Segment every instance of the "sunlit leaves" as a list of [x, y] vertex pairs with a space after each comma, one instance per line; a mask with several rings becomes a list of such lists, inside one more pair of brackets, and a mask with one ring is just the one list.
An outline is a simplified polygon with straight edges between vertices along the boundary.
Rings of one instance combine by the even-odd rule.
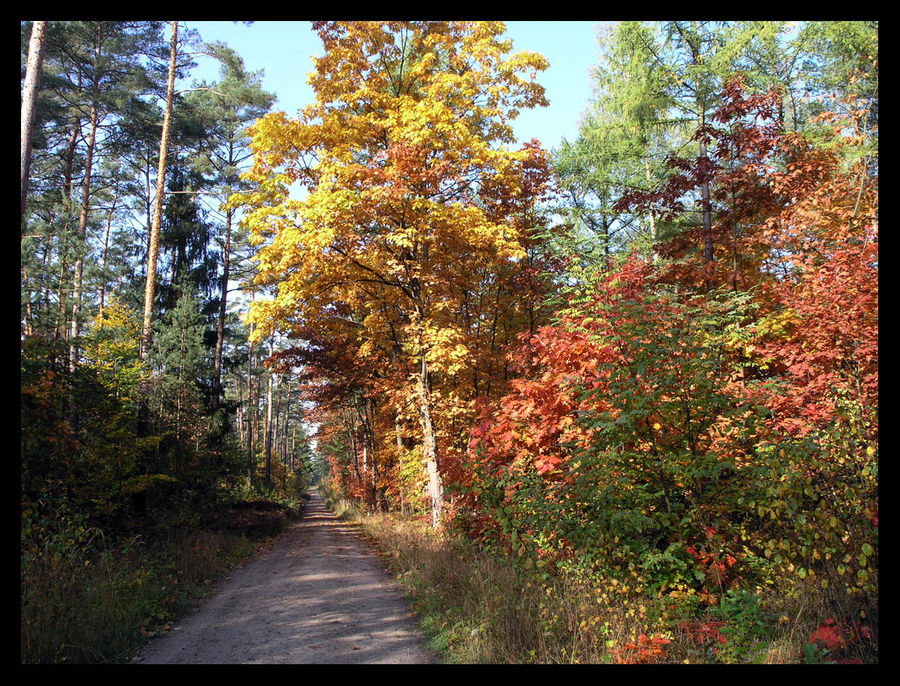
[[[376, 422], [397, 434], [411, 416], [422, 423], [424, 443], [451, 445], [465, 435], [480, 383], [498, 388], [502, 369], [494, 357], [533, 317], [538, 271], [521, 269], [518, 263], [532, 260], [530, 210], [548, 182], [546, 154], [534, 143], [513, 150], [510, 123], [519, 109], [547, 104], [535, 73], [546, 67], [546, 59], [532, 53], [510, 54], [511, 44], [501, 39], [503, 24], [492, 22], [313, 22], [325, 49], [309, 79], [317, 98], [293, 119], [277, 112], [258, 121], [253, 128], [254, 169], [246, 176], [255, 186], [232, 201], [245, 209], [245, 223], [257, 248], [255, 284], [273, 289], [271, 297], [258, 298], [249, 315], [257, 341], [279, 330], [295, 337], [315, 329], [320, 351], [347, 357], [339, 362], [307, 357], [318, 374], [341, 390], [327, 397], [333, 412], [347, 406], [349, 397], [391, 398], [376, 405]], [[526, 297], [524, 305], [512, 302], [516, 287]]]
[[642, 196], [675, 218], [689, 209], [680, 200], [704, 178], [711, 181], [718, 206], [714, 225], [716, 263], [704, 266], [698, 257], [701, 236], [691, 229], [657, 244], [658, 264], [630, 260], [592, 280], [558, 314], [557, 323], [527, 340], [517, 357], [521, 376], [505, 397], [486, 407], [472, 435], [470, 471], [474, 506], [493, 516], [502, 540], [527, 541], [544, 555], [590, 561], [610, 575], [620, 574], [624, 557], [663, 593], [681, 594], [687, 589], [708, 604], [729, 585], [782, 583], [789, 593], [803, 584], [838, 590], [850, 597], [877, 592], [877, 448], [878, 310], [877, 199], [868, 167], [847, 168], [839, 152], [852, 136], [825, 150], [798, 135], [785, 133], [775, 121], [775, 94], [752, 94], [736, 81], [725, 90], [715, 126], [704, 133], [717, 139], [716, 162], [673, 160], [676, 173], [659, 193]]

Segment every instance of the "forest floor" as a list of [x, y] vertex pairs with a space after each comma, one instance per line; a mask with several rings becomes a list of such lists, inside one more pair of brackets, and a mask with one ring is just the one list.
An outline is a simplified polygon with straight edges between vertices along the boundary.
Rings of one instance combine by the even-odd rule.
[[148, 643], [132, 662], [145, 664], [302, 663], [310, 664], [365, 663], [435, 663], [440, 660], [425, 646], [425, 639], [399, 585], [386, 572], [380, 559], [352, 527], [327, 509], [320, 494], [313, 488], [302, 518], [274, 540], [270, 547], [237, 569], [223, 581], [217, 591], [166, 632]]

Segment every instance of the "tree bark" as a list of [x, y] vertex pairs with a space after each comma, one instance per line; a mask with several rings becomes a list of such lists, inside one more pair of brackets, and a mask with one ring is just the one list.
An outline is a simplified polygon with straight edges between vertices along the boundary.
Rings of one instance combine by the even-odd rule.
[[[282, 429], [281, 416], [281, 403], [283, 394], [282, 389], [282, 385], [280, 382], [275, 392], [275, 403], [272, 421], [273, 425], [270, 431], [272, 438], [270, 442], [272, 446], [272, 451], [279, 461], [283, 461], [283, 454], [281, 450], [280, 438]], [[283, 478], [282, 486], [286, 485], [286, 480]]]
[[[272, 438], [273, 400], [274, 373], [270, 372], [268, 377], [267, 392], [266, 426], [265, 433], [265, 483], [267, 488], [271, 487], [271, 460]], [[273, 343], [270, 342], [270, 357], [273, 352]]]
[[[402, 471], [402, 467], [404, 450], [400, 412], [398, 407], [394, 407], [394, 423], [397, 454], [397, 463]], [[399, 490], [400, 500], [400, 509], [402, 514], [406, 514], [407, 510], [406, 507], [405, 490], [402, 486]]]
[[177, 49], [177, 38], [178, 22], [173, 20], [165, 113], [164, 113], [156, 187], [155, 205], [149, 240], [147, 272], [144, 299], [144, 306], [140, 356], [145, 360], [152, 338], [152, 320], [155, 291], [156, 271], [159, 247], [159, 237], [162, 209], [165, 187], [165, 170], [171, 115], [173, 104]]
[[[78, 234], [80, 242], [78, 250], [86, 249], [86, 238], [87, 226], [90, 210], [90, 189], [94, 150], [96, 145], [96, 136], [99, 123], [99, 115], [97, 101], [99, 94], [99, 84], [95, 78], [93, 85], [93, 99], [90, 111], [88, 143], [86, 153], [84, 177], [82, 184], [82, 195], [79, 219]], [[70, 326], [69, 349], [69, 371], [74, 371], [77, 355], [77, 337], [79, 332], [78, 319], [80, 312], [81, 290], [83, 278], [83, 270], [84, 258], [79, 253], [74, 266], [74, 278]], [[99, 58], [99, 49], [97, 56]]]
[[439, 467], [437, 437], [433, 421], [432, 402], [429, 385], [430, 385], [429, 372], [424, 352], [422, 352], [420, 372], [417, 381], [418, 408], [423, 437], [423, 459], [428, 479], [428, 491], [432, 514], [432, 528], [440, 527], [444, 506], [444, 494], [443, 483]]
[[361, 481], [360, 468], [359, 464], [357, 442], [356, 415], [350, 408], [344, 407], [341, 411], [344, 430], [346, 435], [347, 445], [347, 455], [353, 467], [353, 475], [357, 483]]
[[[21, 118], [21, 212], [24, 219], [28, 187], [28, 181], [30, 170], [33, 128], [36, 114], [36, 105], [39, 92], [46, 35], [46, 21], [33, 21], [26, 68], [26, 74], [22, 100]], [[21, 233], [24, 237], [24, 225]]]
[[230, 275], [230, 245], [232, 218], [233, 212], [229, 209], [226, 214], [225, 237], [225, 243], [223, 253], [223, 270], [221, 290], [221, 299], [217, 327], [217, 335], [214, 359], [214, 378], [213, 411], [218, 410], [222, 391], [221, 379], [224, 344], [224, 333], [227, 310], [227, 301], [228, 283]]
[[[247, 479], [248, 485], [252, 485], [254, 473], [253, 438], [253, 424], [256, 413], [253, 401], [252, 367], [253, 353], [253, 345], [248, 343], [247, 389], [246, 431], [247, 469]], [[251, 336], [252, 334], [252, 323], [251, 325]]]
[[243, 389], [240, 383], [236, 384], [237, 393], [236, 422], [239, 438], [239, 444], [243, 444], [245, 438], [244, 427]]
[[375, 419], [375, 401], [372, 399], [364, 399], [364, 406], [366, 414], [366, 420], [365, 424], [366, 432], [366, 437], [369, 443], [371, 459], [371, 482], [370, 484], [373, 507], [377, 512], [382, 506], [379, 497], [378, 482], [379, 472], [376, 452], [375, 429], [374, 425]]
[[[656, 247], [659, 242], [659, 237], [655, 218], [655, 214], [652, 209], [649, 212], [650, 229], [653, 243], [652, 258], [654, 264], [659, 262], [659, 255], [656, 249]], [[649, 158], [644, 158], [645, 174], [645, 178], [647, 182], [647, 189], [648, 191], [652, 190], [652, 181]]]
[[63, 213], [63, 224], [61, 233], [59, 253], [59, 279], [57, 285], [57, 292], [58, 312], [54, 328], [57, 339], [65, 340], [67, 335], [65, 314], [67, 305], [67, 293], [63, 286], [66, 280], [68, 240], [70, 217], [73, 199], [74, 169], [75, 154], [81, 123], [80, 119], [76, 118], [73, 123], [72, 131], [66, 153], [66, 163], [64, 180]]
[[[704, 177], [701, 186], [702, 217], [704, 241], [703, 255], [705, 278], [705, 287], [708, 292], [713, 286], [712, 278], [714, 263], [714, 242], [712, 232], [712, 220], [710, 196], [710, 188], [708, 178]], [[707, 106], [706, 97], [701, 93], [697, 94], [697, 104], [700, 119], [699, 127], [702, 132], [699, 142], [699, 156], [704, 163], [708, 161], [708, 156], [705, 127], [706, 123]], [[693, 65], [700, 67], [702, 59], [699, 46], [694, 44], [680, 26], [676, 23], [677, 28], [684, 38], [691, 52]]]
[[104, 241], [104, 247], [101, 268], [101, 273], [103, 273], [103, 277], [101, 281], [100, 293], [99, 314], [102, 317], [105, 305], [106, 287], [106, 278], [105, 274], [108, 260], [109, 246], [109, 242], [113, 217], [119, 200], [119, 188], [117, 184], [115, 194], [112, 205], [108, 211]]
[[[713, 243], [709, 181], [705, 178], [701, 184], [702, 211], [704, 234], [704, 264], [708, 272], [710, 273], [714, 259], [714, 247]], [[707, 158], [707, 148], [705, 140], [701, 138], [700, 145], [700, 158], [705, 161]], [[706, 122], [701, 118], [702, 125]]]
[[[79, 217], [77, 250], [86, 250], [86, 240], [87, 226], [90, 212], [91, 186], [94, 150], [96, 146], [96, 138], [99, 125], [99, 81], [95, 73], [91, 88], [91, 104], [89, 118], [89, 129], [85, 160], [85, 166], [82, 187], [81, 205]], [[74, 279], [72, 295], [72, 303], [69, 340], [69, 371], [74, 371], [77, 359], [77, 339], [79, 332], [79, 324], [78, 319], [80, 312], [84, 258], [83, 254], [77, 254], [74, 266]], [[100, 41], [99, 36], [95, 52], [95, 61], [98, 62], [101, 55]]]
[[286, 468], [286, 473], [293, 470], [293, 455], [290, 449], [290, 429], [291, 389], [290, 381], [288, 381], [287, 387], [284, 391], [285, 395], [284, 412], [283, 419], [281, 423], [282, 428], [281, 431], [280, 448], [281, 458]]

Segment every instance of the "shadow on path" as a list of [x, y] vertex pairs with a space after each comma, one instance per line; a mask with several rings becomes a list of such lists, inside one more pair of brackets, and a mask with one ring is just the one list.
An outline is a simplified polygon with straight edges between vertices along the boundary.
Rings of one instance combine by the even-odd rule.
[[225, 663], [390, 663], [403, 664], [439, 662], [427, 648], [416, 619], [404, 599], [402, 590], [384, 569], [381, 562], [348, 526], [327, 509], [319, 493], [313, 488], [302, 519], [278, 537], [271, 548], [236, 570], [215, 594], [164, 635], [150, 643], [136, 660], [142, 663], [220, 664]]

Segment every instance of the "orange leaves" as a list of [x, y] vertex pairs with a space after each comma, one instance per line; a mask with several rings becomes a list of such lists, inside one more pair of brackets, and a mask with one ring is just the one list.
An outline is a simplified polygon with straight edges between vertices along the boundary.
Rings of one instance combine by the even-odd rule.
[[668, 656], [665, 647], [672, 641], [659, 636], [650, 637], [641, 633], [635, 641], [627, 642], [615, 650], [616, 661], [621, 663], [638, 664], [649, 664], [665, 662]]
[[562, 459], [555, 455], [542, 455], [535, 458], [534, 463], [536, 473], [542, 476], [555, 473], [558, 473], [563, 465]]
[[853, 178], [840, 174], [825, 185], [830, 201], [823, 204], [824, 212], [814, 219], [812, 209], [803, 208], [804, 219], [816, 232], [808, 234], [796, 261], [799, 268], [792, 277], [777, 284], [776, 291], [784, 307], [792, 313], [795, 323], [789, 330], [789, 335], [768, 339], [759, 349], [767, 357], [783, 368], [792, 384], [785, 388], [785, 399], [793, 403], [794, 411], [785, 415], [786, 406], [782, 406], [783, 420], [793, 416], [807, 423], [807, 428], [827, 426], [834, 418], [837, 395], [847, 394], [866, 407], [877, 407], [878, 359], [878, 278], [877, 223], [851, 230], [847, 215], [833, 214], [829, 219], [827, 209], [843, 197], [848, 211], [852, 206], [848, 185]]
[[[442, 465], [454, 464], [451, 447], [460, 444], [473, 413], [472, 396], [503, 388], [506, 374], [496, 358], [517, 333], [533, 323], [541, 273], [520, 268], [528, 255], [527, 232], [535, 225], [533, 207], [549, 180], [549, 157], [533, 144], [516, 151], [503, 146], [513, 138], [508, 123], [518, 109], [546, 102], [533, 74], [547, 63], [537, 55], [508, 56], [512, 44], [498, 39], [504, 28], [498, 23], [396, 21], [392, 22], [314, 22], [326, 50], [309, 78], [317, 98], [294, 120], [279, 112], [258, 122], [254, 129], [254, 168], [248, 179], [257, 185], [232, 203], [246, 210], [245, 223], [258, 247], [256, 283], [277, 289], [272, 300], [257, 299], [250, 314], [258, 337], [279, 330], [315, 341], [321, 355], [307, 359], [317, 379], [316, 397], [335, 414], [353, 393], [382, 394], [377, 410], [382, 424], [399, 426], [413, 416], [420, 420], [423, 445], [447, 447]], [[302, 200], [290, 197], [298, 181], [307, 191]]]
[[[520, 465], [546, 478], [565, 472], [570, 457], [567, 446], [585, 446], [594, 430], [575, 420], [578, 415], [596, 416], [603, 401], [596, 396], [581, 398], [582, 390], [603, 387], [608, 371], [600, 367], [616, 359], [619, 353], [598, 334], [609, 332], [610, 322], [593, 315], [572, 313], [563, 319], [562, 325], [544, 327], [525, 340], [513, 358], [517, 371], [522, 377], [511, 382], [511, 391], [498, 402], [485, 407], [481, 414], [482, 421], [472, 435], [469, 454], [479, 454], [498, 465]], [[611, 290], [623, 292], [633, 286], [634, 266], [625, 266], [619, 283], [610, 285]]]

